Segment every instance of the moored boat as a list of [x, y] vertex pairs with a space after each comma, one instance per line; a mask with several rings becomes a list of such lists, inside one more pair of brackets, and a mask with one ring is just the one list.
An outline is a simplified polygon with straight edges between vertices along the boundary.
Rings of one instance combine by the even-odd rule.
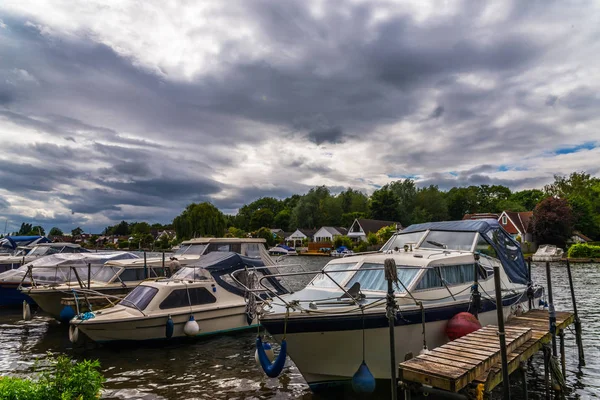
[[[20, 243], [22, 244], [15, 248], [15, 253], [8, 256], [0, 257], [0, 273], [8, 270], [15, 269], [38, 258], [54, 254], [65, 253], [78, 253], [89, 252], [89, 250], [83, 249], [80, 245], [71, 243], [49, 243], [45, 237], [24, 237], [27, 238], [36, 238], [27, 243], [27, 241], [18, 241], [14, 239], [10, 243]], [[21, 237], [8, 237], [2, 240]]]
[[[246, 329], [256, 326], [255, 296], [246, 289], [238, 280], [248, 283], [249, 276], [256, 273], [259, 277], [273, 273], [260, 258], [249, 258], [233, 252], [215, 252], [204, 256], [195, 262], [184, 267], [170, 278], [143, 282], [130, 293], [118, 305], [89, 314], [83, 319], [75, 318], [71, 320], [72, 329], [76, 328], [93, 340], [101, 343], [131, 341], [160, 340], [190, 336], [201, 336]], [[283, 294], [287, 292], [276, 278], [268, 278], [269, 286], [274, 293]], [[186, 325], [192, 326], [192, 330], [186, 329]]]
[[398, 278], [394, 295], [397, 310], [395, 322], [395, 360], [401, 360], [411, 353], [416, 355], [426, 347], [433, 348], [442, 345], [449, 340], [445, 332], [447, 321], [461, 312], [475, 313], [483, 326], [497, 323], [494, 283], [494, 266], [498, 267], [503, 290], [502, 301], [505, 318], [517, 314], [532, 301], [542, 295], [542, 289], [532, 287], [526, 266], [518, 244], [500, 226], [496, 220], [439, 222], [413, 225], [394, 235], [383, 247], [379, 253], [350, 256], [330, 261], [304, 289], [264, 304], [259, 321], [279, 343], [286, 337], [287, 352], [311, 388], [315, 391], [350, 382], [364, 358], [375, 379], [390, 379], [390, 353], [388, 319], [386, 315], [386, 282], [383, 264], [396, 264]]
[[532, 262], [553, 262], [560, 261], [564, 255], [564, 250], [554, 245], [541, 245], [537, 250], [532, 256]]
[[269, 249], [268, 251], [270, 255], [283, 256], [297, 256], [298, 254], [295, 249], [283, 244], [279, 244]]

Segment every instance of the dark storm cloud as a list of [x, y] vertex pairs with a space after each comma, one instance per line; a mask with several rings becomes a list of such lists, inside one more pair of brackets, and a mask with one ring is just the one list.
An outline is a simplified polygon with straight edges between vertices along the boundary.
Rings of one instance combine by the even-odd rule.
[[[11, 145], [24, 156], [19, 162], [0, 160], [1, 187], [13, 194], [43, 199], [40, 194], [55, 196], [76, 214], [60, 219], [74, 224], [96, 214], [115, 220], [154, 216], [165, 223], [192, 201], [214, 200], [221, 209], [233, 210], [261, 196], [284, 197], [310, 189], [275, 169], [303, 170], [306, 178], [325, 178], [348, 183], [343, 167], [309, 159], [282, 160], [279, 154], [260, 156], [274, 158], [268, 186], [251, 181], [233, 184], [217, 181], [251, 156], [234, 150], [241, 146], [279, 141], [290, 148], [317, 144], [336, 149], [351, 145], [367, 147], [371, 142], [376, 150], [364, 156], [382, 166], [374, 175], [391, 173], [391, 169], [424, 177], [422, 184], [436, 183], [441, 185], [476, 184], [539, 185], [538, 177], [512, 181], [488, 177], [497, 167], [490, 158], [517, 160], [531, 154], [532, 150], [561, 139], [561, 130], [543, 119], [556, 108], [569, 113], [564, 119], [574, 123], [594, 118], [599, 104], [596, 87], [589, 83], [558, 97], [549, 91], [537, 90], [538, 81], [528, 73], [536, 67], [558, 63], [550, 53], [560, 51], [561, 41], [527, 28], [530, 20], [538, 24], [561, 14], [561, 3], [507, 2], [508, 16], [481, 23], [490, 11], [483, 2], [466, 1], [461, 10], [421, 21], [396, 6], [388, 17], [381, 20], [381, 5], [323, 3], [321, 13], [314, 13], [308, 2], [241, 2], [241, 14], [254, 22], [253, 41], [266, 55], [259, 58], [248, 56], [248, 40], [227, 40], [210, 61], [220, 68], [184, 77], [120, 51], [100, 43], [102, 36], [91, 27], [65, 36], [44, 30], [44, 14], [37, 18], [6, 14], [2, 19], [8, 28], [0, 31], [6, 45], [0, 46], [0, 120], [47, 135], [48, 143], [41, 141]], [[497, 119], [513, 107], [523, 113], [496, 124]], [[72, 192], [64, 193], [57, 189], [62, 184], [72, 185]], [[439, 171], [458, 171], [454, 178]], [[467, 170], [462, 166], [489, 163]], [[407, 129], [388, 128], [408, 123]]]
[[443, 190], [448, 190], [454, 187], [461, 187], [485, 185], [501, 185], [514, 188], [531, 187], [539, 187], [545, 183], [545, 180], [538, 177], [534, 178], [510, 179], [500, 179], [483, 174], [473, 173], [475, 174], [462, 173], [455, 177], [450, 176], [447, 174], [433, 173], [420, 180], [417, 185], [421, 187], [432, 185], [436, 185]]

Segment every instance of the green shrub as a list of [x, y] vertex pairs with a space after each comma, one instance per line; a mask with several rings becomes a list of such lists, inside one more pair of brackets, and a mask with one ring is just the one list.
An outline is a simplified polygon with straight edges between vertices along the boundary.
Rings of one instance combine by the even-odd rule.
[[356, 252], [366, 252], [368, 249], [368, 243], [364, 241], [361, 241], [358, 245], [354, 247], [353, 251]]
[[352, 248], [353, 244], [352, 240], [347, 236], [335, 236], [333, 244], [336, 249], [340, 247], [341, 246], [345, 246], [348, 248]]
[[567, 254], [569, 258], [600, 258], [600, 246], [596, 246], [587, 244], [580, 243], [582, 244], [575, 244], [570, 247]]
[[80, 400], [97, 399], [103, 386], [104, 378], [99, 370], [100, 366], [99, 362], [86, 360], [74, 363], [68, 356], [61, 356], [50, 359], [50, 368], [42, 372], [37, 382], [27, 379], [8, 377], [0, 378], [0, 400], [67, 400], [76, 399]]

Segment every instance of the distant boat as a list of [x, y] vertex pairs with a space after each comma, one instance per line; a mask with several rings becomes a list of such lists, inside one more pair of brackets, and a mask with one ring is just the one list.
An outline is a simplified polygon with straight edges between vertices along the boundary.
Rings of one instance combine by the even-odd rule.
[[550, 262], [559, 261], [563, 258], [564, 254], [564, 250], [554, 245], [543, 245], [538, 248], [535, 254], [532, 255], [532, 261], [535, 262], [546, 262], [546, 261]]
[[76, 254], [68, 253], [59, 253], [38, 258], [17, 268], [0, 273], [0, 306], [12, 306], [21, 305], [24, 300], [32, 304], [34, 303], [30, 297], [20, 291], [18, 287], [27, 287], [37, 285], [59, 285], [67, 282], [78, 281], [74, 272], [76, 269], [80, 279], [87, 282], [89, 263], [92, 277], [96, 275], [106, 262], [111, 260], [139, 258], [132, 253], [122, 252], [101, 252], [97, 253], [85, 252]]
[[[70, 243], [49, 243], [46, 238], [40, 237], [36, 237], [41, 239], [37, 239], [24, 246], [20, 246], [15, 254], [11, 256], [0, 257], [0, 273], [9, 270], [17, 268], [38, 258], [49, 255], [63, 253], [87, 253], [90, 251], [79, 246], [81, 245]], [[10, 236], [1, 240], [12, 238]], [[47, 240], [42, 242], [41, 238]]]
[[278, 244], [268, 250], [270, 255], [285, 256], [294, 256], [298, 255], [295, 249], [283, 244]]
[[349, 249], [345, 246], [340, 246], [329, 254], [333, 257], [343, 257], [353, 255], [354, 253], [353, 251]]
[[[71, 329], [77, 328], [93, 340], [101, 343], [130, 341], [161, 340], [191, 336], [202, 336], [257, 327], [256, 309], [252, 307], [254, 297], [239, 281], [249, 284], [249, 270], [257, 273], [256, 284], [259, 278], [273, 273], [260, 258], [249, 258], [233, 252], [215, 252], [204, 256], [182, 268], [170, 278], [144, 282], [138, 286], [117, 305], [94, 312], [92, 318], [79, 319], [75, 318], [71, 320]], [[289, 293], [275, 278], [267, 276], [266, 280], [273, 291], [279, 294]], [[191, 325], [192, 329], [188, 330], [187, 325]]]

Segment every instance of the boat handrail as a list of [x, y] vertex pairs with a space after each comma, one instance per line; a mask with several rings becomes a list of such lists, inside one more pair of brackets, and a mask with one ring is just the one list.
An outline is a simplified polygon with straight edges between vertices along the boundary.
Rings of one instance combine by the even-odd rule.
[[[304, 270], [304, 269], [302, 264], [286, 264], [282, 265], [274, 265], [254, 267], [250, 267], [246, 266], [246, 268], [237, 270], [229, 274], [236, 284], [240, 285], [243, 288], [248, 292], [254, 295], [258, 300], [262, 301], [265, 299], [259, 298], [261, 297], [253, 292], [267, 292], [272, 291], [268, 288], [262, 289], [255, 289], [249, 288], [238, 279], [235, 274], [248, 271], [265, 270], [263, 269], [270, 270], [270, 268], [290, 267], [294, 267], [298, 266], [302, 268], [304, 272], [308, 272]], [[278, 273], [278, 274], [266, 275], [264, 276], [277, 277], [282, 274]], [[313, 272], [318, 272], [317, 270]]]

